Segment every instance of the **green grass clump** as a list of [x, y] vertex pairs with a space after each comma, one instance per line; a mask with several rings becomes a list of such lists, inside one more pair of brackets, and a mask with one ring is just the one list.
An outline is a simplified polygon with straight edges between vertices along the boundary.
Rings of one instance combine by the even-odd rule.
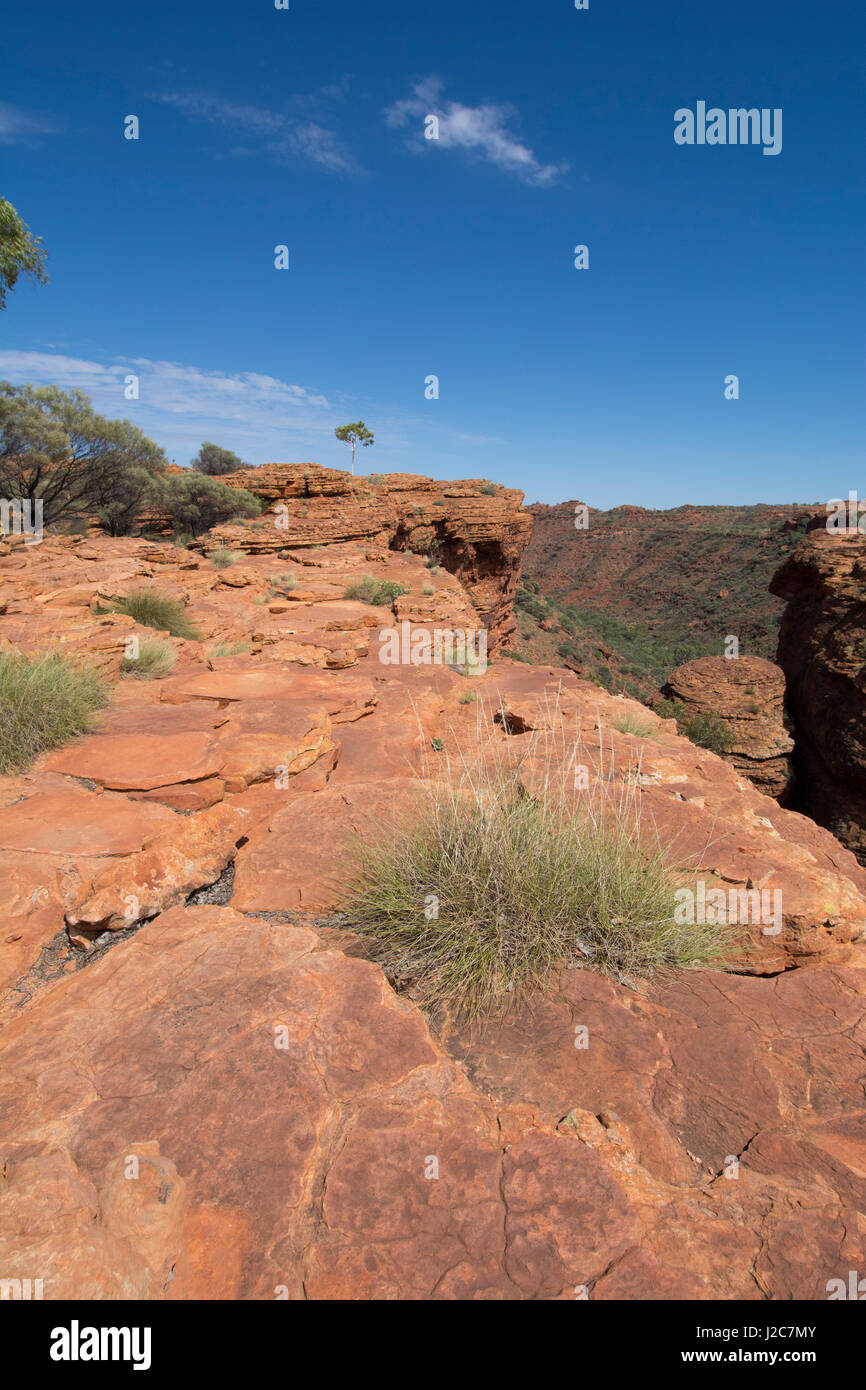
[[145, 639], [139, 643], [139, 653], [137, 658], [125, 658], [121, 666], [121, 671], [124, 676], [142, 680], [155, 680], [162, 679], [169, 675], [175, 665], [176, 654], [170, 643], [157, 639]]
[[730, 751], [735, 741], [735, 736], [727, 723], [714, 713], [708, 712], [695, 715], [685, 724], [684, 733], [692, 742], [721, 756]]
[[674, 719], [679, 723], [687, 720], [688, 714], [685, 703], [669, 698], [664, 698], [654, 703], [653, 707], [656, 714], [663, 719]]
[[643, 719], [631, 714], [626, 714], [612, 721], [612, 727], [621, 733], [632, 735], [639, 738], [647, 738], [654, 737], [657, 732], [657, 725], [651, 721]]
[[295, 589], [298, 585], [297, 575], [293, 572], [276, 575], [271, 577], [270, 582], [274, 589], [280, 589], [290, 591]]
[[226, 548], [220, 548], [212, 552], [209, 557], [214, 566], [220, 569], [231, 566], [237, 563], [237, 557], [232, 551]]
[[488, 480], [484, 480], [481, 485], [480, 492], [485, 495], [492, 495], [496, 494], [500, 487], [500, 485]]
[[218, 644], [210, 653], [210, 658], [217, 658], [244, 653], [252, 650], [252, 644], [248, 642], [242, 641], [232, 644]]
[[408, 592], [406, 587], [393, 581], [377, 581], [372, 575], [367, 575], [361, 580], [348, 586], [344, 592], [344, 598], [362, 602], [377, 606], [383, 606], [390, 605], [395, 598]]
[[412, 975], [420, 1003], [467, 1017], [497, 1015], [521, 994], [543, 988], [558, 966], [579, 964], [621, 978], [645, 977], [675, 967], [720, 966], [732, 947], [731, 928], [721, 924], [677, 924], [675, 891], [684, 881], [657, 838], [641, 833], [640, 790], [632, 777], [615, 786], [600, 776], [590, 790], [569, 794], [574, 768], [590, 755], [573, 748], [564, 767], [561, 753], [540, 762], [529, 744], [531, 795], [517, 766], [489, 741], [476, 762], [452, 766], [394, 816], [387, 834], [353, 840], [342, 906], [353, 929], [376, 940], [385, 960]]
[[108, 704], [108, 692], [105, 684], [95, 669], [73, 666], [68, 660], [53, 654], [31, 657], [2, 653], [0, 657], [0, 774], [7, 774], [27, 768], [40, 753], [60, 746], [75, 736], [88, 731], [93, 713]]
[[156, 589], [142, 588], [127, 595], [115, 603], [113, 611], [127, 615], [139, 624], [160, 631], [167, 631], [174, 637], [191, 640], [200, 640], [200, 634], [190, 622], [180, 601]]
[[470, 688], [468, 688], [460, 694], [458, 703], [463, 704], [467, 704], [475, 702], [479, 699], [476, 691]]

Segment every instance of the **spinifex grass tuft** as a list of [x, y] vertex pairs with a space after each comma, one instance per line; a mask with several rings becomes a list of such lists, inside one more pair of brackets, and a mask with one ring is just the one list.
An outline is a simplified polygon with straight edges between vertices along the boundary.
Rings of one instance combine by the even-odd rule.
[[685, 882], [654, 835], [642, 832], [639, 783], [633, 774], [615, 783], [604, 772], [585, 790], [575, 794], [575, 769], [589, 762], [588, 750], [566, 745], [561, 735], [531, 736], [517, 759], [480, 709], [478, 749], [471, 758], [448, 763], [440, 779], [420, 785], [414, 799], [373, 842], [355, 839], [350, 883], [343, 906], [355, 930], [376, 938], [385, 954], [410, 970], [420, 1001], [433, 1008], [445, 1006], [465, 1016], [498, 1014], [519, 994], [542, 988], [557, 966], [580, 963], [620, 978], [648, 977], [669, 967], [722, 966], [732, 946], [729, 928], [715, 924], [681, 925], [674, 922], [675, 890]]
[[53, 654], [31, 657], [0, 653], [0, 775], [27, 768], [39, 753], [58, 747], [90, 728], [92, 714], [108, 703], [108, 691], [98, 673], [92, 669], [73, 665], [70, 661]]
[[141, 640], [139, 647], [138, 656], [125, 658], [121, 666], [121, 671], [124, 676], [141, 680], [156, 680], [163, 679], [171, 673], [176, 661], [176, 654], [170, 643], [156, 638]]
[[141, 625], [160, 631], [167, 631], [174, 637], [191, 640], [200, 640], [200, 635], [188, 618], [183, 604], [175, 598], [156, 589], [142, 588], [131, 592], [115, 603], [113, 611], [128, 615]]

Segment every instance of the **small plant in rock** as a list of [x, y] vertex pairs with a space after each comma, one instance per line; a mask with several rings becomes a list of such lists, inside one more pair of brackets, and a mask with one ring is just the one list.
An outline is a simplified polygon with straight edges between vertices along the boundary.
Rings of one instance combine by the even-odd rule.
[[139, 643], [138, 657], [134, 658], [126, 657], [121, 666], [121, 672], [126, 677], [142, 680], [157, 680], [165, 678], [171, 673], [176, 661], [176, 653], [170, 643], [157, 639], [145, 639]]
[[[573, 792], [575, 768], [592, 762], [592, 751], [569, 741], [561, 725], [556, 736], [530, 735], [520, 750], [496, 740], [482, 716], [474, 753], [447, 759], [407, 803], [394, 811], [386, 834], [354, 837], [342, 906], [354, 930], [374, 938], [382, 960], [411, 970], [420, 1003], [468, 1017], [500, 1015], [522, 994], [543, 989], [558, 967], [577, 964], [623, 979], [648, 977], [675, 967], [719, 967], [727, 961], [736, 938], [727, 924], [678, 922], [676, 892], [684, 878], [651, 826], [642, 825], [639, 784], [633, 775], [613, 784], [602, 774], [577, 796]], [[431, 918], [424, 909], [433, 897], [437, 911]]]
[[612, 720], [612, 727], [621, 733], [640, 738], [648, 738], [655, 737], [657, 733], [657, 726], [651, 721], [642, 719], [632, 714], [626, 714]]
[[174, 637], [190, 640], [200, 640], [200, 635], [188, 618], [183, 604], [175, 598], [156, 589], [143, 588], [131, 592], [114, 604], [113, 612], [125, 614], [141, 625], [160, 631], [165, 631]]
[[242, 641], [232, 644], [218, 644], [209, 654], [211, 658], [219, 658], [248, 652], [252, 650], [252, 643]]
[[296, 574], [292, 572], [276, 575], [271, 578], [270, 582], [275, 589], [280, 589], [286, 591], [293, 591], [298, 585], [298, 579]]
[[231, 566], [237, 563], [237, 559], [235, 555], [231, 550], [224, 548], [220, 548], [211, 553], [210, 558], [212, 564], [216, 567], [220, 569]]
[[396, 597], [406, 594], [408, 591], [406, 587], [393, 581], [377, 581], [372, 575], [367, 575], [361, 580], [348, 586], [344, 592], [344, 599], [358, 601], [377, 606], [383, 606], [390, 605]]
[[734, 735], [728, 724], [714, 713], [708, 712], [695, 715], [685, 725], [684, 733], [692, 742], [721, 756], [730, 751], [735, 741]]
[[660, 718], [676, 720], [678, 724], [688, 719], [688, 712], [684, 703], [673, 699], [665, 698], [654, 703], [654, 711]]
[[459, 695], [459, 704], [469, 704], [477, 701], [478, 697], [477, 692], [470, 688], [468, 688]]
[[434, 751], [439, 752], [444, 751], [444, 743], [441, 737], [433, 737], [431, 740], [431, 746]]
[[27, 768], [40, 753], [60, 746], [75, 736], [90, 730], [93, 714], [108, 703], [108, 690], [100, 675], [93, 668], [77, 666], [54, 653], [31, 657], [3, 652], [0, 656], [0, 774], [6, 775]]
[[435, 585], [428, 581], [430, 580], [425, 580], [422, 587], [422, 591], [425, 596], [430, 596], [435, 595], [436, 591]]

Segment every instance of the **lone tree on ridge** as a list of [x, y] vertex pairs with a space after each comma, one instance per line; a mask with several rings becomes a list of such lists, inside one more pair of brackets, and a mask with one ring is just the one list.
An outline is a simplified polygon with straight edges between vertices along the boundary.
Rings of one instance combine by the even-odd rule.
[[351, 471], [354, 476], [355, 446], [368, 447], [374, 443], [374, 435], [366, 426], [363, 420], [335, 428], [335, 436], [341, 441], [351, 445]]

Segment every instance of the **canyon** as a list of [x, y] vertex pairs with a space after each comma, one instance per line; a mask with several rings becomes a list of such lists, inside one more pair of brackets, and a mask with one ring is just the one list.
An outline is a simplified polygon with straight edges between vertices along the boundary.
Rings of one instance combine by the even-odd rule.
[[[864, 1047], [866, 1043], [866, 871], [838, 832], [791, 808], [743, 774], [756, 740], [732, 763], [680, 736], [675, 722], [558, 664], [513, 661], [514, 601], [534, 520], [519, 492], [470, 479], [448, 484], [404, 474], [364, 479], [310, 465], [270, 465], [225, 479], [258, 495], [267, 509], [259, 519], [217, 528], [185, 548], [161, 539], [47, 535], [39, 546], [11, 536], [0, 545], [0, 651], [32, 654], [51, 647], [99, 666], [112, 694], [90, 732], [0, 780], [0, 1134], [0, 1271], [8, 1278], [43, 1279], [46, 1299], [825, 1299], [832, 1284], [866, 1263]], [[779, 894], [781, 932], [747, 924], [730, 970], [675, 970], [650, 979], [613, 979], [580, 960], [563, 961], [544, 992], [489, 1026], [421, 1009], [411, 979], [389, 973], [343, 911], [344, 871], [353, 843], [387, 835], [392, 813], [478, 742], [482, 722], [507, 758], [536, 736], [555, 758], [563, 739], [578, 739], [593, 780], [636, 789], [643, 832], [709, 888]], [[827, 707], [845, 710], [838, 735], [810, 733], [809, 761], [859, 794], [862, 683], [856, 661], [863, 551], [848, 540], [815, 533], [802, 538], [775, 585], [791, 710], [799, 728], [827, 729]], [[182, 601], [198, 637], [171, 638], [174, 668], [149, 682], [121, 674], [130, 637], [154, 636], [114, 607], [140, 587], [153, 587]], [[488, 662], [472, 675], [449, 663], [382, 662], [380, 633], [407, 631], [433, 640], [441, 628], [488, 634]], [[799, 539], [776, 514], [761, 519], [760, 568]], [[380, 607], [345, 595], [368, 577], [397, 587]], [[606, 584], [625, 551], [597, 549], [588, 565]], [[757, 667], [769, 683], [777, 727], [779, 678]], [[693, 675], [676, 687], [683, 698], [701, 698]], [[526, 796], [538, 794], [531, 758], [524, 771]], [[211, 557], [228, 548], [235, 562], [219, 568]]]

